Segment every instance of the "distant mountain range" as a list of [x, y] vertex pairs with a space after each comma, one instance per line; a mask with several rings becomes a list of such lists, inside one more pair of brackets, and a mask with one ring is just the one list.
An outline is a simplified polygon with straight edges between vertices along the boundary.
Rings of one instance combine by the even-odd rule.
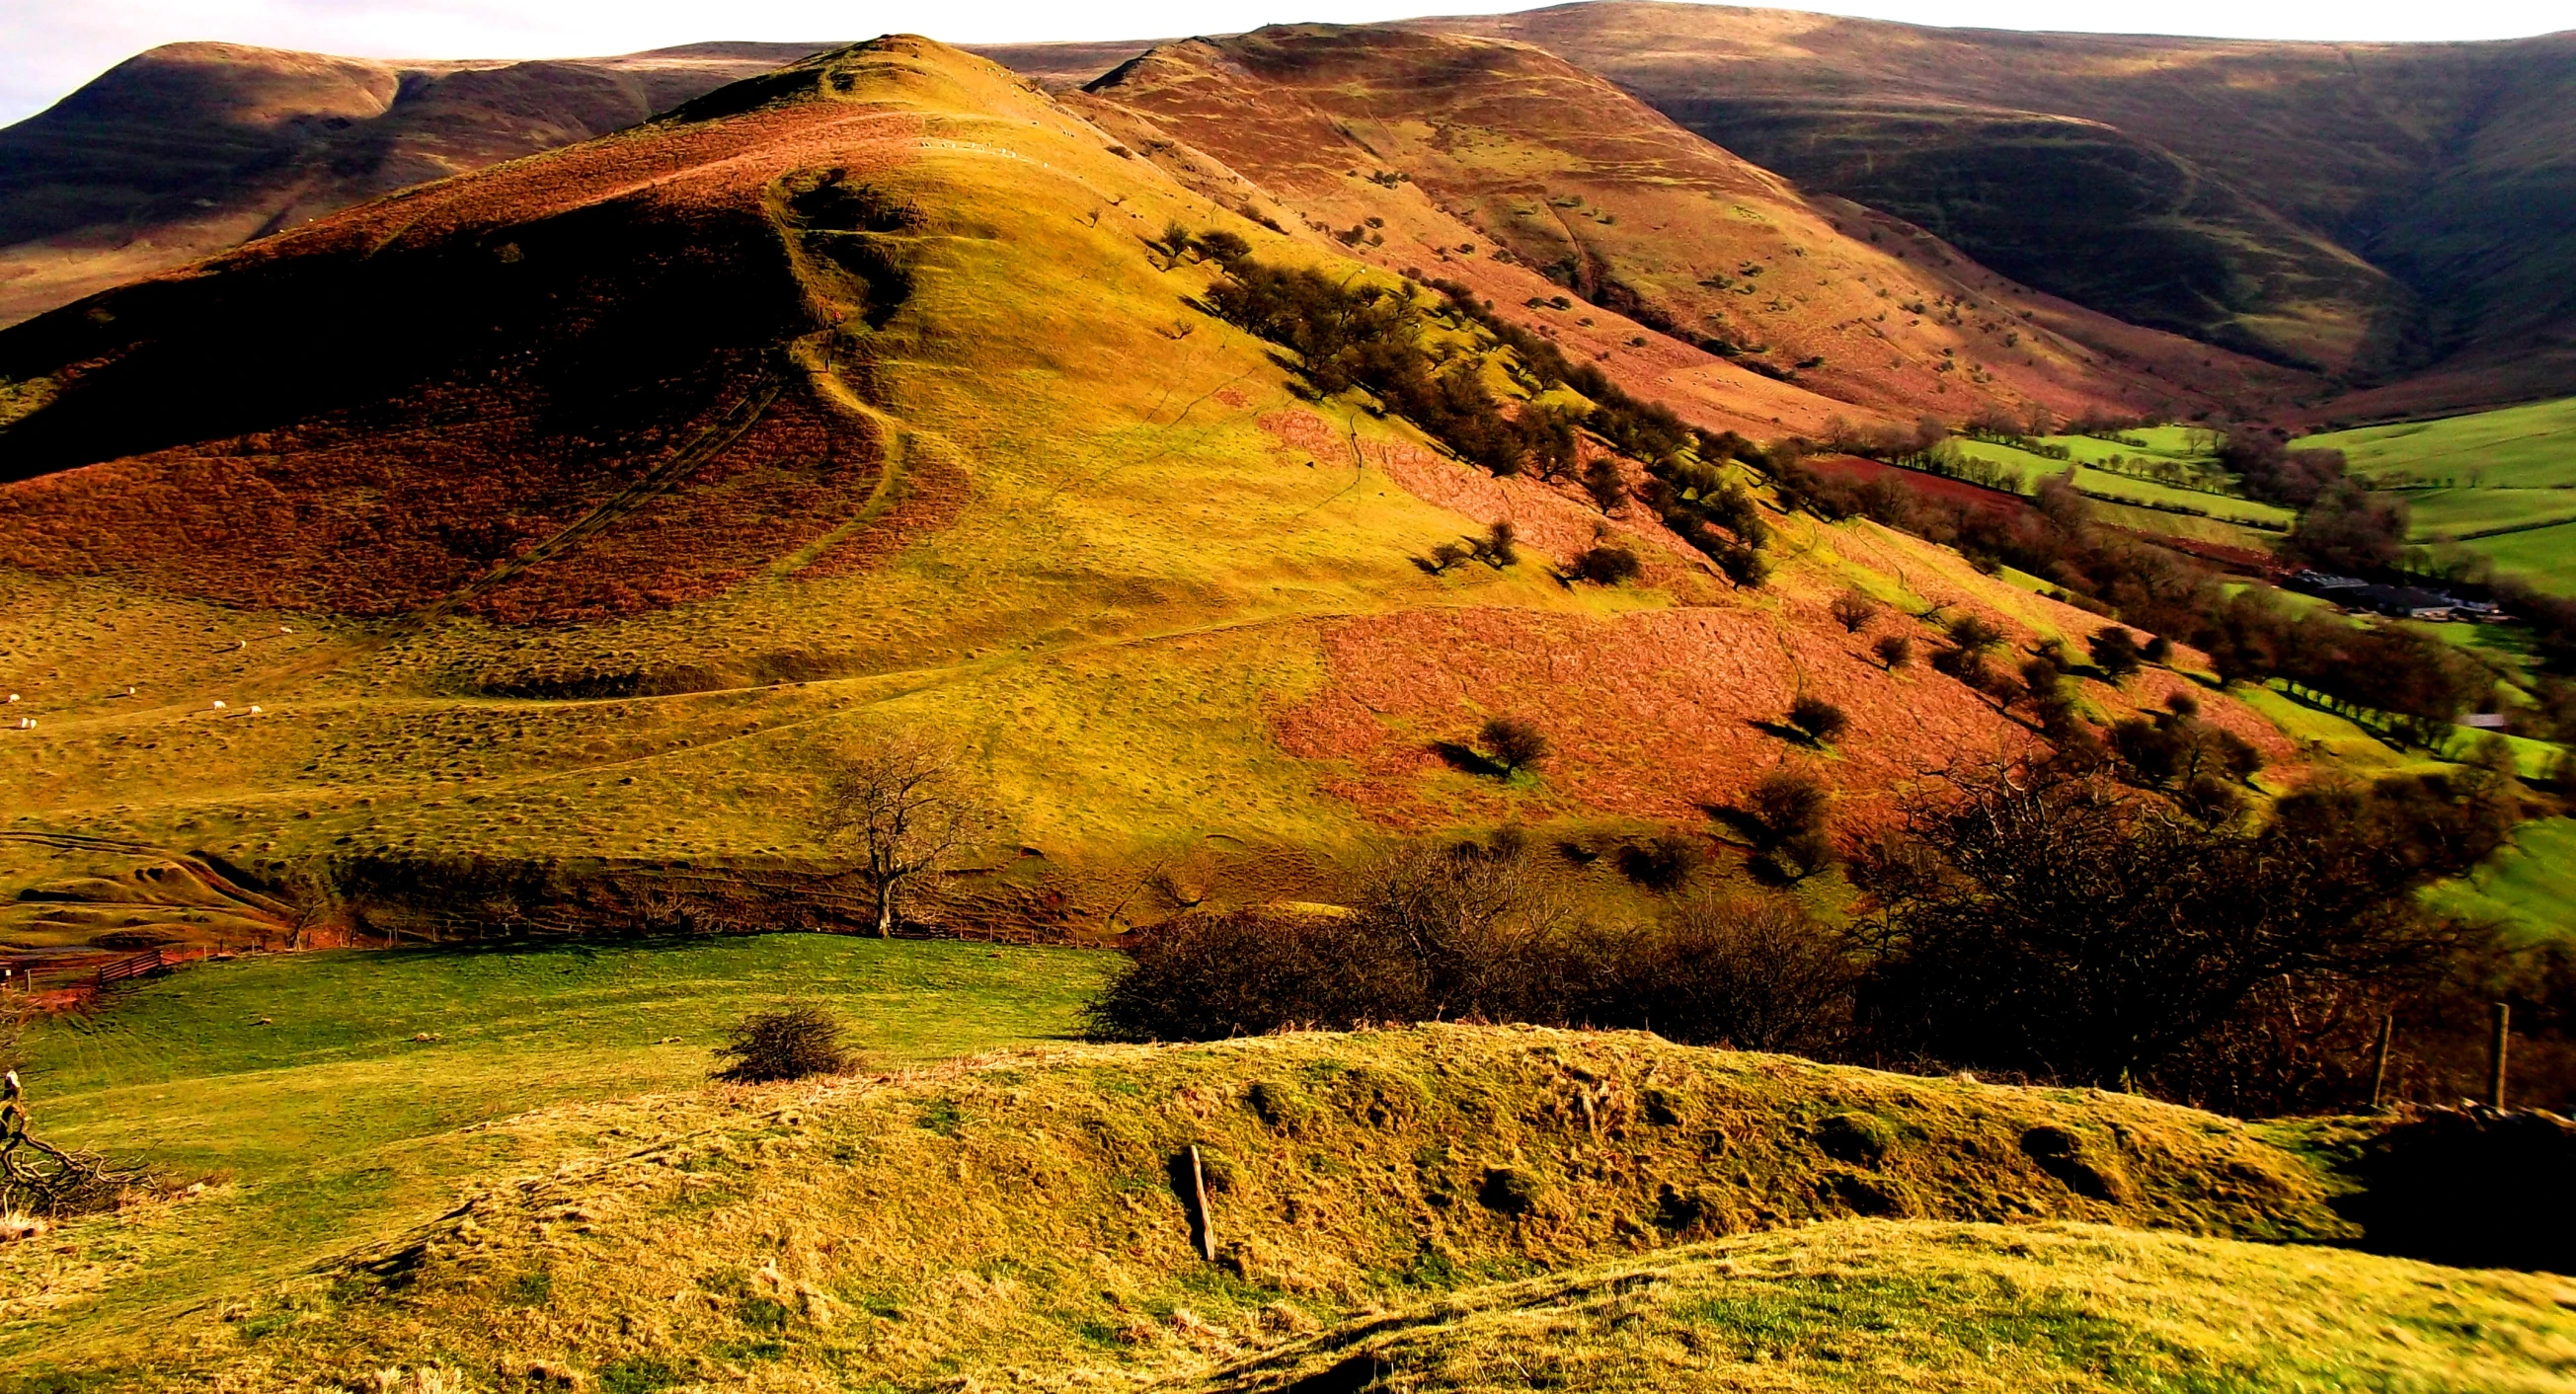
[[[1955, 30], [1727, 6], [1604, 0], [1507, 15], [1411, 21], [1368, 29], [1502, 37], [1535, 45], [1601, 77], [1755, 167], [1911, 224], [2013, 281], [2113, 318], [2232, 350], [2315, 378], [2311, 393], [2347, 392], [2338, 415], [2423, 411], [2576, 391], [2576, 34], [2485, 44], [2318, 44]], [[384, 63], [195, 43], [139, 55], [41, 115], [0, 132], [0, 323], [403, 186], [601, 134], [823, 45], [709, 44], [615, 58], [508, 63]], [[1081, 86], [1155, 45], [1142, 41], [990, 46], [976, 50], [1059, 89]]]

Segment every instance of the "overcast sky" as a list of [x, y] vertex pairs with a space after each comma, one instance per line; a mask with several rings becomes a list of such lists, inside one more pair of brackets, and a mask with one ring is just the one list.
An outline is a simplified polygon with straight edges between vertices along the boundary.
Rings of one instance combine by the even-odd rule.
[[[1486, 13], [1516, 7], [1493, 0], [1061, 0], [894, 0], [890, 3], [823, 3], [817, 0], [80, 0], [0, 0], [0, 125], [30, 115], [129, 55], [167, 41], [214, 40], [372, 57], [523, 57], [609, 54], [710, 39], [840, 41], [906, 30], [960, 43], [1172, 36], [1236, 31], [1274, 22], [1379, 20], [1431, 13]], [[2310, 39], [2423, 40], [2515, 37], [2576, 26], [2576, 11], [2564, 0], [2104, 0], [2074, 6], [2059, 0], [1827, 0], [1789, 7], [1941, 25]]]

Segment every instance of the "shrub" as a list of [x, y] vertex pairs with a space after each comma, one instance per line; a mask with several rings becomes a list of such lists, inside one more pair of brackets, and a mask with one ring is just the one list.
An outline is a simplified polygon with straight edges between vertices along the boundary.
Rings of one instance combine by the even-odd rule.
[[1489, 529], [1487, 536], [1475, 545], [1474, 553], [1478, 559], [1497, 569], [1507, 568], [1518, 563], [1515, 526], [1510, 521], [1496, 521]]
[[1879, 613], [1881, 606], [1869, 597], [1855, 590], [1845, 592], [1832, 601], [1831, 616], [1850, 633], [1856, 633], [1867, 627]]
[[1615, 461], [1606, 456], [1597, 456], [1586, 464], [1582, 472], [1583, 487], [1598, 507], [1606, 514], [1623, 502], [1627, 496], [1626, 487]]
[[1438, 544], [1430, 549], [1427, 562], [1428, 570], [1440, 575], [1471, 556], [1471, 548], [1464, 544], [1452, 541]]
[[1630, 949], [1619, 974], [1632, 1009], [1642, 1024], [1672, 1040], [1762, 1051], [1818, 1050], [1833, 1045], [1843, 1033], [1854, 971], [1836, 936], [1813, 921], [1792, 901], [1702, 890], [1678, 900]]
[[815, 1006], [801, 1005], [746, 1016], [729, 1028], [725, 1042], [715, 1053], [725, 1064], [715, 1077], [738, 1083], [776, 1082], [846, 1072], [854, 1060], [841, 1041], [842, 1027], [832, 1016]]
[[2174, 646], [2169, 639], [2161, 635], [2154, 635], [2149, 638], [2141, 653], [2146, 662], [2162, 665], [2168, 664], [2172, 658]]
[[1802, 695], [1792, 703], [1787, 715], [1788, 723], [1813, 741], [1819, 743], [1830, 742], [1848, 728], [1848, 717], [1838, 706], [1812, 695]]
[[1873, 1047], [1889, 1058], [2024, 1071], [2108, 1088], [2132, 1081], [2237, 1015], [2252, 994], [2275, 983], [2392, 982], [2448, 952], [2454, 931], [2428, 919], [2415, 901], [2421, 886], [2480, 861], [2501, 843], [2511, 794], [2491, 776], [2391, 780], [2376, 788], [2307, 790], [2281, 800], [2268, 827], [2195, 824], [2090, 772], [2052, 765], [1953, 774], [1954, 795], [1922, 798], [1907, 810], [1907, 834], [1862, 859], [1852, 878], [1873, 906], [1861, 928], [1880, 953], [1862, 990]]
[[1544, 759], [1550, 751], [1550, 742], [1535, 724], [1521, 718], [1505, 716], [1488, 719], [1481, 727], [1480, 738], [1490, 758], [1508, 775]]
[[1625, 548], [1605, 545], [1588, 549], [1575, 559], [1573, 573], [1575, 578], [1601, 585], [1617, 585], [1633, 580], [1641, 574], [1641, 565], [1634, 553]]
[[1755, 589], [1766, 583], [1770, 575], [1770, 565], [1760, 552], [1749, 546], [1728, 543], [1717, 548], [1714, 553], [1714, 561], [1731, 582], [1742, 588]]
[[1885, 668], [1890, 671], [1907, 666], [1912, 660], [1913, 644], [1910, 638], [1900, 635], [1883, 635], [1873, 645], [1873, 652]]
[[2127, 629], [2114, 625], [2098, 631], [2091, 637], [2088, 646], [2093, 662], [2111, 682], [2116, 684], [2137, 673], [2142, 665], [2136, 638]]
[[1747, 811], [1752, 819], [1756, 870], [1780, 881], [1800, 881], [1831, 864], [1836, 854], [1827, 832], [1830, 794], [1826, 786], [1814, 776], [1802, 771], [1782, 769], [1765, 776], [1750, 793]]
[[2004, 634], [1998, 627], [1974, 614], [1961, 614], [1951, 619], [1946, 627], [1951, 639], [1963, 650], [1978, 651], [1995, 647], [2003, 641]]
[[1698, 839], [1665, 832], [1642, 843], [1623, 846], [1617, 857], [1620, 873], [1636, 884], [1658, 891], [1668, 891], [1684, 882], [1706, 860], [1706, 850]]
[[1251, 252], [1250, 244], [1237, 234], [1219, 229], [1201, 233], [1196, 240], [1198, 246], [1208, 258], [1229, 269], [1248, 258]]

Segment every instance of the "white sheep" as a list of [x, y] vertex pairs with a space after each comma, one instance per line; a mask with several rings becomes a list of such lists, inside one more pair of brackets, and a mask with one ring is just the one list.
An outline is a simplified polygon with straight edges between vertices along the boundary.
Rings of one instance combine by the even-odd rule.
[[220, 711], [226, 709], [226, 703], [222, 700], [218, 699], [213, 702], [212, 709]]

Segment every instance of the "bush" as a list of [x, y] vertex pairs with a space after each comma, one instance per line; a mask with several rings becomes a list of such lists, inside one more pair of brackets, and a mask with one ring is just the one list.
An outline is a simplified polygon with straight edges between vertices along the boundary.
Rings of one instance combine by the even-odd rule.
[[1845, 592], [1832, 602], [1831, 616], [1850, 633], [1856, 633], [1867, 627], [1875, 618], [1882, 607], [1868, 596], [1855, 590]]
[[1714, 559], [1721, 571], [1733, 584], [1746, 589], [1756, 589], [1766, 583], [1770, 575], [1770, 564], [1758, 550], [1742, 544], [1725, 544], [1715, 549]]
[[1750, 793], [1747, 811], [1752, 821], [1756, 870], [1776, 880], [1796, 882], [1830, 866], [1836, 854], [1827, 832], [1830, 792], [1815, 776], [1802, 771], [1782, 769], [1765, 776]]
[[1873, 652], [1885, 668], [1890, 671], [1909, 665], [1913, 655], [1913, 644], [1910, 638], [1900, 635], [1884, 635], [1873, 643]]
[[1611, 546], [1597, 546], [1579, 554], [1572, 566], [1573, 575], [1578, 579], [1602, 585], [1617, 585], [1636, 579], [1641, 573], [1641, 565], [1634, 553], [1623, 547]]
[[1510, 521], [1498, 521], [1490, 526], [1487, 536], [1474, 545], [1474, 556], [1498, 570], [1517, 564], [1516, 529]]
[[2133, 1081], [2237, 1016], [2253, 993], [2275, 983], [2365, 983], [2403, 978], [2449, 951], [2455, 931], [2428, 919], [2415, 901], [2421, 886], [2479, 862], [2501, 842], [2508, 795], [2498, 779], [2394, 780], [2368, 791], [2323, 788], [2283, 798], [2268, 827], [2195, 824], [2090, 772], [2054, 765], [1953, 774], [1956, 796], [1922, 798], [1907, 810], [1906, 834], [1862, 858], [1852, 877], [1872, 907], [1861, 929], [1880, 950], [1862, 990], [1873, 1048], [1887, 1058], [2020, 1071], [2109, 1088]]
[[1951, 619], [1946, 627], [1951, 639], [1963, 650], [1980, 651], [2000, 645], [2005, 636], [1998, 627], [1974, 614], [1962, 614]]
[[1583, 487], [1598, 507], [1606, 514], [1623, 502], [1627, 496], [1625, 484], [1615, 461], [1607, 456], [1598, 456], [1584, 466], [1581, 476]]
[[715, 1073], [718, 1079], [742, 1083], [777, 1082], [845, 1072], [853, 1065], [853, 1056], [842, 1044], [840, 1023], [818, 1007], [802, 1005], [746, 1016], [728, 1029], [726, 1042], [715, 1053], [726, 1065]]
[[1480, 732], [1480, 739], [1489, 757], [1508, 775], [1538, 762], [1550, 754], [1551, 744], [1534, 723], [1515, 717], [1496, 717], [1485, 721]]
[[2088, 646], [2093, 662], [2112, 683], [2119, 683], [2141, 670], [2141, 656], [2134, 636], [2127, 629], [2114, 625], [2096, 632], [2089, 641]]
[[1788, 723], [1816, 743], [1830, 742], [1847, 729], [1848, 717], [1838, 706], [1811, 695], [1798, 697], [1792, 704], [1787, 715]]
[[1843, 1034], [1854, 971], [1836, 936], [1815, 923], [1794, 902], [1704, 890], [1680, 899], [1632, 946], [1620, 973], [1631, 1007], [1643, 1025], [1672, 1040], [1760, 1051], [1817, 1050], [1832, 1046]]

